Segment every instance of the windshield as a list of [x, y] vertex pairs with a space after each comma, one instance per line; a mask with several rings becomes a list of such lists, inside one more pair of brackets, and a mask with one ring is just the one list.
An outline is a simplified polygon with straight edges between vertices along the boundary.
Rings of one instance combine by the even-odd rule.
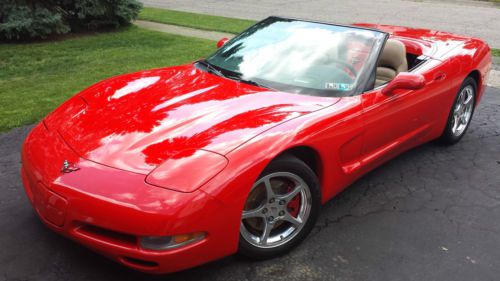
[[236, 78], [278, 90], [311, 95], [332, 96], [342, 96], [354, 94], [361, 85], [366, 84], [374, 69], [375, 62], [379, 51], [386, 37], [386, 33], [368, 29], [342, 26], [271, 17], [256, 24], [228, 42], [204, 61], [225, 76]]

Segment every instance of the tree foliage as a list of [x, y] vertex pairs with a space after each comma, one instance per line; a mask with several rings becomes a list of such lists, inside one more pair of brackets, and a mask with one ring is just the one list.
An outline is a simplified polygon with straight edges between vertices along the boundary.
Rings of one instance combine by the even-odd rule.
[[45, 38], [51, 35], [90, 30], [95, 30], [103, 28], [116, 28], [128, 24], [136, 18], [142, 6], [137, 0], [0, 0], [0, 40], [19, 40], [41, 38]]

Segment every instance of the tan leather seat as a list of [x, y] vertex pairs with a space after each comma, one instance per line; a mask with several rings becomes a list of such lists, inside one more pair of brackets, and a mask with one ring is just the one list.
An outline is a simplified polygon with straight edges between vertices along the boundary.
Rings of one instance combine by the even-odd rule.
[[392, 80], [399, 73], [408, 71], [408, 65], [406, 57], [406, 50], [405, 45], [401, 42], [397, 40], [393, 39], [388, 39], [383, 50], [377, 66], [376, 73], [376, 78], [375, 87], [379, 86]]

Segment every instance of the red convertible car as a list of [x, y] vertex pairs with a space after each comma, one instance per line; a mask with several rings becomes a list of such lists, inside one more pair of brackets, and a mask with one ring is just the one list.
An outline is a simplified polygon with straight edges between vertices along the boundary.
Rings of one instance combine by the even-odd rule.
[[478, 39], [430, 30], [367, 24], [347, 26], [284, 18], [270, 17], [254, 25], [231, 40], [223, 39], [217, 44], [220, 48], [206, 59], [185, 65], [137, 72], [104, 80], [77, 94], [51, 113], [31, 131], [22, 148], [22, 178], [28, 198], [43, 222], [53, 230], [131, 268], [150, 273], [167, 273], [199, 265], [237, 252], [252, 258], [263, 259], [283, 254], [299, 244], [313, 228], [322, 205], [364, 174], [406, 150], [434, 139], [449, 144], [457, 143], [464, 135], [483, 93], [491, 64], [490, 49], [486, 43]]

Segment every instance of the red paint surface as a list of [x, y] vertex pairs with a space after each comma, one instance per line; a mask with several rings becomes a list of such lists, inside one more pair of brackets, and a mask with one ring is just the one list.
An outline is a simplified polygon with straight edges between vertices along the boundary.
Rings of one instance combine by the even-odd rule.
[[[483, 92], [491, 63], [488, 45], [479, 40], [436, 31], [387, 26], [368, 25], [389, 31], [415, 54], [426, 54], [433, 59], [413, 72], [425, 78], [425, 87], [412, 90], [396, 90], [397, 94], [384, 95], [380, 87], [357, 96], [338, 98], [306, 96], [272, 91], [222, 78], [198, 70], [191, 65], [144, 71], [111, 78], [88, 88], [59, 107], [34, 128], [25, 141], [22, 151], [22, 177], [28, 197], [42, 219], [50, 228], [124, 264], [139, 270], [155, 273], [171, 272], [195, 266], [237, 252], [242, 208], [252, 184], [272, 158], [288, 149], [300, 146], [308, 147], [317, 155], [323, 202], [327, 201], [362, 175], [395, 156], [413, 147], [438, 137], [443, 130], [454, 98], [464, 78], [474, 70], [480, 73], [478, 102]], [[208, 236], [203, 240], [182, 248], [159, 252], [140, 249], [136, 241], [137, 237], [187, 234], [204, 231]], [[81, 169], [70, 173], [60, 173], [65, 159]], [[117, 234], [108, 236], [87, 231], [87, 225]], [[130, 258], [152, 262], [151, 267], [131, 262]]]

